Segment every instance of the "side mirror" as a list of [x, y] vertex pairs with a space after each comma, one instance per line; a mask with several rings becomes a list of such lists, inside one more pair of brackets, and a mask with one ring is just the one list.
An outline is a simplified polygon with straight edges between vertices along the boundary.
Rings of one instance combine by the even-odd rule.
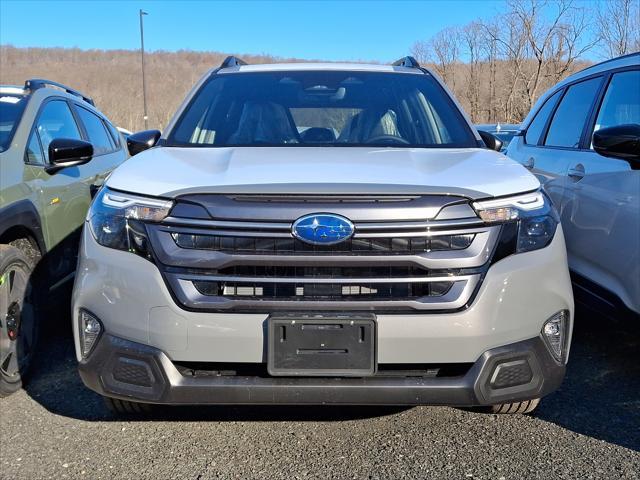
[[82, 140], [63, 138], [58, 138], [51, 141], [48, 148], [49, 162], [51, 163], [45, 169], [48, 174], [53, 174], [65, 168], [75, 166], [86, 164], [91, 160], [94, 152], [92, 144]]
[[636, 124], [625, 124], [597, 130], [593, 135], [593, 148], [597, 153], [606, 157], [613, 157], [628, 160], [640, 161], [640, 125]]
[[498, 138], [492, 134], [488, 132], [479, 130], [478, 132], [483, 141], [488, 148], [492, 150], [499, 151], [502, 149], [503, 142]]
[[147, 130], [135, 133], [127, 137], [127, 147], [131, 156], [133, 156], [156, 145], [161, 136], [161, 132], [157, 130]]

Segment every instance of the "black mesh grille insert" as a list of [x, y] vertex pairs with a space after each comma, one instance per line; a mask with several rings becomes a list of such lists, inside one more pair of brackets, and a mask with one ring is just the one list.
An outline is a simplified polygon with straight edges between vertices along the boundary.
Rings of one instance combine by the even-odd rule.
[[281, 265], [237, 265], [216, 270], [212, 273], [219, 275], [231, 276], [271, 278], [314, 279], [320, 278], [325, 279], [374, 278], [404, 278], [449, 276], [462, 274], [461, 270], [431, 270], [417, 266], [379, 265], [351, 266], [303, 266]]
[[371, 238], [352, 238], [335, 245], [311, 245], [294, 238], [274, 238], [208, 235], [184, 233], [173, 233], [172, 237], [179, 247], [189, 249], [212, 250], [235, 254], [261, 254], [265, 255], [310, 254], [341, 254], [388, 255], [392, 254], [411, 255], [432, 251], [451, 250], [460, 250], [468, 248], [473, 241], [475, 234], [440, 235], [427, 237]]
[[[232, 363], [206, 362], [174, 362], [175, 366], [183, 376], [192, 377], [233, 376], [261, 377], [265, 378], [269, 377], [266, 363]], [[457, 377], [465, 375], [474, 364], [468, 363], [453, 363], [449, 364], [378, 364], [375, 375], [386, 377], [421, 377], [430, 378]]]
[[143, 361], [124, 357], [118, 358], [118, 360], [113, 370], [113, 378], [118, 381], [125, 383], [146, 387], [152, 387], [154, 379], [148, 366]]
[[498, 365], [495, 370], [491, 382], [491, 386], [494, 388], [504, 388], [512, 386], [522, 385], [530, 382], [533, 376], [529, 363], [525, 359], [503, 363]]
[[421, 283], [314, 283], [310, 278], [310, 282], [284, 283], [221, 281], [211, 281], [201, 280], [193, 281], [194, 286], [202, 295], [244, 299], [300, 300], [407, 300], [425, 297], [436, 297], [445, 295], [454, 283], [444, 281]]

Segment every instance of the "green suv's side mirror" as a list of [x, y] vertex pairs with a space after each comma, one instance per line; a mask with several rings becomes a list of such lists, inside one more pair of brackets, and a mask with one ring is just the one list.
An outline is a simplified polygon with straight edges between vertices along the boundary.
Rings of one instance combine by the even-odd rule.
[[127, 137], [127, 145], [130, 155], [133, 156], [152, 147], [157, 143], [161, 136], [161, 132], [157, 130], [144, 130], [146, 131], [137, 132]]
[[608, 157], [614, 157], [627, 160], [640, 161], [640, 125], [636, 124], [625, 124], [597, 130], [593, 135], [593, 148], [599, 154]]
[[497, 151], [501, 151], [503, 143], [499, 138], [492, 134], [488, 132], [479, 130], [478, 132], [483, 141], [488, 148]]
[[58, 138], [51, 141], [48, 148], [49, 159], [50, 165], [45, 168], [48, 174], [53, 174], [65, 168], [85, 164], [91, 160], [94, 152], [92, 144], [88, 142], [81, 140], [65, 138]]

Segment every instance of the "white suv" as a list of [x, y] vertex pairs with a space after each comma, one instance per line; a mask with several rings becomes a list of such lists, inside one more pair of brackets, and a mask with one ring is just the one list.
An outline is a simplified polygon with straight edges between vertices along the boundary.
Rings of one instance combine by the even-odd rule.
[[499, 153], [500, 141], [489, 135], [477, 133], [439, 80], [409, 57], [392, 65], [326, 64], [247, 65], [232, 56], [195, 86], [163, 135], [154, 130], [131, 135], [128, 140], [131, 154], [140, 153], [114, 172], [96, 198], [87, 219], [73, 297], [74, 332], [81, 376], [87, 386], [105, 396], [110, 407], [122, 412], [138, 411], [146, 404], [438, 404], [486, 407], [498, 413], [531, 412], [540, 398], [557, 388], [564, 377], [573, 320], [573, 300], [562, 231], [555, 211], [535, 177], [522, 166]]
[[508, 155], [530, 169], [538, 178], [558, 209], [566, 238], [569, 265], [576, 290], [576, 299], [618, 317], [625, 313], [631, 313], [630, 317], [640, 318], [640, 52], [595, 65], [573, 75], [551, 89], [542, 97], [523, 123], [523, 129], [509, 145]]

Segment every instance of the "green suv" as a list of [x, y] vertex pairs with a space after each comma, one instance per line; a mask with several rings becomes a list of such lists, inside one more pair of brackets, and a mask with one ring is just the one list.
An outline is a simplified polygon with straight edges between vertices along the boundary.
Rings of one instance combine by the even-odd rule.
[[68, 87], [46, 80], [33, 79], [26, 82], [24, 87], [0, 86], [0, 397], [8, 395], [19, 389], [32, 357], [38, 334], [39, 316], [43, 314], [41, 307], [50, 303], [50, 293], [73, 276], [75, 269], [79, 235], [91, 198], [113, 169], [128, 157], [127, 149], [118, 131], [95, 107], [91, 99]]

